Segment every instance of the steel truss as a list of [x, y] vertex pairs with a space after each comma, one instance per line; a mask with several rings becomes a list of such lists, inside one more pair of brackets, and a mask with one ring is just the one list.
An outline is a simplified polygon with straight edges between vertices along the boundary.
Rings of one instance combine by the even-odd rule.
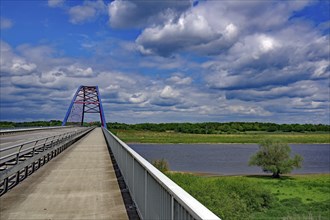
[[[104, 113], [101, 100], [100, 95], [98, 88], [98, 86], [83, 86], [83, 85], [78, 88], [72, 100], [68, 110], [61, 126], [65, 126], [68, 120], [70, 115], [77, 114], [80, 118], [80, 124], [83, 125], [84, 121], [85, 113], [99, 113], [102, 126], [103, 127], [107, 126], [106, 125], [106, 121], [105, 120]], [[78, 109], [78, 115], [76, 112], [75, 114], [75, 109]]]

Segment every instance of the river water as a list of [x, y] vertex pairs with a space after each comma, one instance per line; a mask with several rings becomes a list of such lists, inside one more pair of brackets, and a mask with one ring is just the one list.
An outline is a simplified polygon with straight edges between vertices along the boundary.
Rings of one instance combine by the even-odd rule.
[[[263, 174], [261, 168], [255, 166], [251, 167], [248, 166], [248, 162], [251, 155], [258, 151], [258, 144], [129, 144], [129, 146], [149, 161], [162, 158], [166, 159], [169, 163], [171, 170], [178, 171], [193, 172], [210, 173], [222, 175], [256, 174]], [[292, 154], [300, 154], [304, 159], [303, 165], [301, 169], [297, 169], [291, 172], [297, 174], [320, 173], [330, 173], [330, 144], [289, 144], [292, 150]]]

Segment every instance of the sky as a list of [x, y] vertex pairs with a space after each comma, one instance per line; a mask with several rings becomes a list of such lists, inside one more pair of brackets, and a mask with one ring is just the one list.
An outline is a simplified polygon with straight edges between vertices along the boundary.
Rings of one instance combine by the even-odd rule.
[[[330, 72], [330, 0], [317, 1], [299, 0], [295, 1], [249, 0], [116, 0], [112, 1], [106, 0], [0, 0], [0, 30], [1, 98], [0, 115], [2, 121], [63, 120], [74, 93], [80, 85], [98, 85], [107, 122], [141, 123], [148, 122], [227, 122], [231, 121], [330, 124], [329, 98]], [[86, 114], [87, 121], [99, 120], [97, 115]]]

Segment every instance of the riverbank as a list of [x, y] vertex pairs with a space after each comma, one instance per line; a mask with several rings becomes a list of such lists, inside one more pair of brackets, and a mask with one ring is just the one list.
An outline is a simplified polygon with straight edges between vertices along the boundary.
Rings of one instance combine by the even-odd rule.
[[279, 179], [275, 179], [265, 175], [239, 176], [231, 176], [203, 177], [191, 174], [173, 173], [167, 173], [169, 177], [217, 215], [224, 219], [327, 219], [330, 214], [330, 174], [292, 175], [286, 175]]
[[[129, 146], [143, 157], [149, 161], [162, 158], [168, 161], [171, 170], [193, 172], [216, 173], [222, 175], [258, 174], [263, 174], [262, 169], [256, 166], [248, 166], [250, 157], [258, 151], [258, 144], [129, 144]], [[329, 162], [330, 150], [328, 144], [290, 144], [291, 149], [293, 154], [300, 154], [304, 159], [303, 165], [301, 169], [297, 169], [292, 172], [303, 174], [314, 173], [329, 173]]]
[[192, 143], [259, 143], [263, 139], [267, 138], [278, 139], [284, 142], [289, 143], [293, 143], [328, 144], [330, 143], [330, 133], [295, 133], [291, 132], [285, 133], [273, 133], [269, 132], [259, 133], [249, 133], [227, 134], [193, 134], [170, 132], [157, 132], [147, 131], [125, 130], [114, 130], [113, 132], [122, 140], [127, 143]]

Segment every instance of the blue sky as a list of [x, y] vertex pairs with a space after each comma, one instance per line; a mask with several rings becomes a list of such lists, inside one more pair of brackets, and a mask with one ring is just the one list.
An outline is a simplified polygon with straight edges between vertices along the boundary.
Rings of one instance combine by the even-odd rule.
[[[153, 1], [123, 0], [108, 1], [39, 0], [0, 0], [0, 17], [1, 37], [0, 41], [1, 87], [1, 120], [21, 121], [63, 119], [75, 91], [81, 85], [98, 85], [102, 98], [106, 120], [129, 123], [155, 122], [252, 121], [284, 123], [322, 123], [329, 124], [329, 89], [330, 67], [329, 59], [330, 1], [264, 1], [227, 1], [157, 0]], [[88, 116], [87, 120], [97, 120], [95, 116]]]

